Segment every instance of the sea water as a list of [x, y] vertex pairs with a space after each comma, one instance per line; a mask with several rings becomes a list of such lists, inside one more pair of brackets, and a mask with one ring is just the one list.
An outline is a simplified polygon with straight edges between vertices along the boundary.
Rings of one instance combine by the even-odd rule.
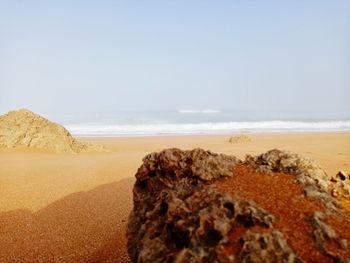
[[221, 134], [234, 133], [289, 132], [335, 131], [350, 131], [350, 118], [348, 113], [324, 114], [320, 117], [316, 117], [311, 114], [305, 114], [305, 112], [295, 112], [282, 111], [272, 112], [206, 109], [180, 109], [178, 110], [173, 110], [153, 111], [149, 110], [129, 111], [122, 111], [99, 113], [83, 113], [67, 114], [63, 116], [56, 117], [55, 119], [62, 124], [75, 136], [127, 136], [189, 134]]

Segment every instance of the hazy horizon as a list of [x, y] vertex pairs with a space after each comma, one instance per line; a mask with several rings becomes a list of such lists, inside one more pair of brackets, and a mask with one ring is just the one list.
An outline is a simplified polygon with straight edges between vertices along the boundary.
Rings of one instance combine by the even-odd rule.
[[209, 1], [179, 1], [123, 2], [105, 1], [97, 3], [62, 1], [51, 2], [37, 1], [0, 1], [0, 115], [12, 109], [27, 108], [44, 115], [90, 113], [98, 114], [137, 110], [233, 110], [245, 112], [265, 112], [285, 117], [290, 114], [309, 116], [315, 118], [350, 119], [350, 1], [317, 1], [289, 2], [267, 1], [262, 2], [230, 1], [213, 2]]

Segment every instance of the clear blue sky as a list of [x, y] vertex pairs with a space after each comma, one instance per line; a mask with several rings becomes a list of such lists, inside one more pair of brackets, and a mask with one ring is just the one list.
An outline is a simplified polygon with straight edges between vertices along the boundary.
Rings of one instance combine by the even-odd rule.
[[0, 114], [10, 109], [26, 107], [42, 113], [54, 111], [76, 112], [94, 112], [127, 109], [200, 109], [295, 110], [310, 112], [321, 115], [326, 112], [347, 112], [350, 117], [350, 1], [120, 1], [32, 1], [0, 0]]

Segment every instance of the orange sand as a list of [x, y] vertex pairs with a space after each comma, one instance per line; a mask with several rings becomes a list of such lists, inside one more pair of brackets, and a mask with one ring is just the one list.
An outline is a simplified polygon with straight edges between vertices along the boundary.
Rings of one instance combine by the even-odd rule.
[[350, 133], [308, 133], [306, 134], [262, 134], [250, 135], [252, 142], [232, 144], [228, 142], [230, 135], [222, 136], [179, 136], [112, 138], [84, 138], [84, 140], [101, 144], [111, 149], [111, 153], [96, 153], [76, 155], [62, 155], [31, 151], [0, 150], [0, 262], [12, 262], [18, 260], [22, 262], [99, 262], [103, 261], [114, 262], [126, 262], [124, 233], [128, 214], [132, 205], [132, 195], [133, 177], [141, 162], [142, 157], [150, 152], [172, 147], [187, 149], [198, 147], [221, 153], [230, 154], [243, 158], [246, 153], [256, 155], [273, 148], [292, 151], [311, 158], [318, 162], [330, 174], [334, 174], [340, 170], [350, 172]]
[[[303, 186], [296, 181], [293, 175], [282, 173], [275, 173], [269, 174], [253, 171], [243, 165], [237, 166], [234, 170], [234, 176], [230, 177], [218, 182], [217, 185], [226, 192], [249, 200], [253, 200], [260, 207], [272, 213], [275, 217], [276, 221], [273, 226], [283, 233], [286, 238], [288, 244], [300, 257], [305, 262], [332, 262], [332, 260], [319, 252], [316, 248], [312, 248], [314, 242], [311, 236], [312, 228], [309, 221], [310, 216], [315, 212], [324, 210], [324, 205], [319, 201], [313, 198], [300, 198], [304, 192]], [[289, 209], [292, 205], [293, 209]]]

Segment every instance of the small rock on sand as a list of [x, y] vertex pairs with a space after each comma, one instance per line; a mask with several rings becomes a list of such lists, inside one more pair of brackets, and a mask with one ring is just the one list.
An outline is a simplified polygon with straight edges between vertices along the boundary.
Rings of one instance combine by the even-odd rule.
[[230, 137], [229, 142], [232, 143], [245, 143], [252, 142], [252, 140], [249, 136], [245, 135], [236, 135], [238, 136], [234, 136]]

